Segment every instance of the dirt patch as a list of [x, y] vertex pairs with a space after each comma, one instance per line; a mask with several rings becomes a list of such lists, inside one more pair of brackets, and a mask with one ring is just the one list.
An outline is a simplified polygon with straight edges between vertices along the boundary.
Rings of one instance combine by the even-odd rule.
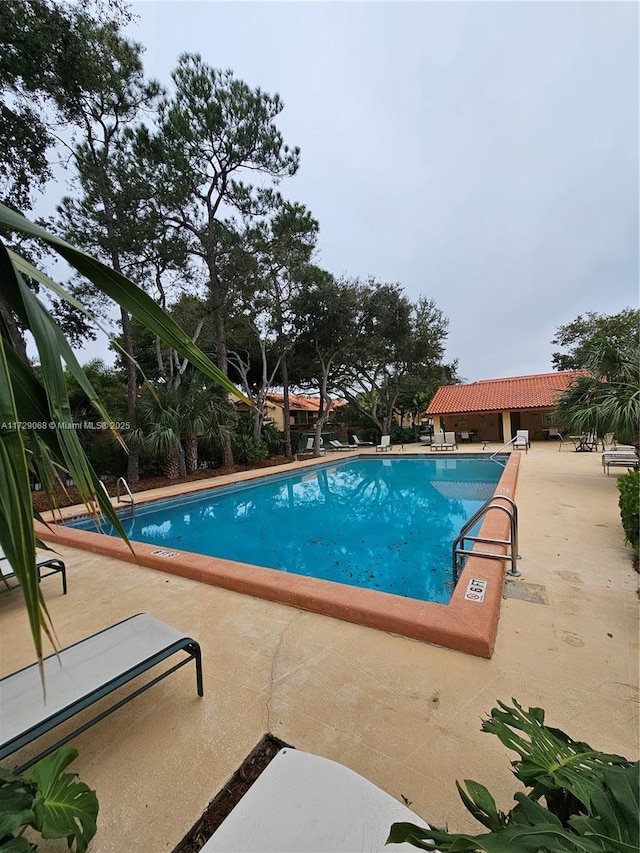
[[199, 853], [206, 842], [279, 751], [289, 745], [267, 732], [231, 778], [209, 804], [203, 814], [175, 848], [172, 853]]
[[[259, 462], [246, 465], [242, 464], [211, 469], [203, 469], [183, 477], [171, 479], [161, 476], [142, 478], [136, 483], [129, 484], [132, 492], [136, 493], [158, 488], [169, 485], [188, 483], [196, 481], [244, 471], [271, 467], [293, 462], [293, 457], [274, 457]], [[76, 487], [59, 487], [55, 490], [55, 506], [59, 508], [81, 504], [82, 500]], [[34, 509], [40, 513], [52, 509], [48, 495], [41, 491], [34, 491], [31, 496]], [[115, 497], [117, 492], [116, 481], [104, 483], [110, 496]]]

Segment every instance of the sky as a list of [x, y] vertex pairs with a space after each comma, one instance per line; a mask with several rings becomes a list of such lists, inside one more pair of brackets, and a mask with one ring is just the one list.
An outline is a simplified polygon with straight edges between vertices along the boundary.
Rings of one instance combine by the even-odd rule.
[[305, 204], [320, 223], [317, 263], [335, 275], [369, 277], [401, 284], [409, 298], [431, 297], [450, 321], [446, 360], [459, 359], [458, 374], [466, 381], [551, 371], [554, 330], [588, 310], [610, 314], [638, 304], [639, 259], [638, 4], [628, 2], [315, 2], [156, 2], [132, 3], [135, 19], [126, 32], [145, 46], [145, 71], [171, 91], [171, 73], [181, 52], [199, 53], [209, 65], [230, 70], [250, 85], [280, 95], [286, 106], [276, 122], [287, 144], [302, 148], [299, 173], [280, 184], [284, 196]]

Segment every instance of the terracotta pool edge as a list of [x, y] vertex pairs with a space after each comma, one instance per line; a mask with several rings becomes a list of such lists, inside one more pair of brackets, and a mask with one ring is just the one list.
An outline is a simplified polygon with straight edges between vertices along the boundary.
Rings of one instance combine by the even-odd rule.
[[[504, 573], [504, 561], [469, 557], [449, 604], [437, 604], [295, 575], [226, 560], [139, 543], [132, 543], [132, 550], [122, 540], [72, 528], [36, 523], [36, 533], [44, 541], [72, 547], [247, 594], [408, 637], [485, 658], [492, 656], [497, 634]], [[521, 455], [511, 453], [495, 493], [514, 497]], [[505, 539], [508, 532], [508, 518], [503, 512], [491, 512], [482, 525], [482, 535]], [[468, 584], [472, 577], [487, 581], [482, 602], [464, 599]]]

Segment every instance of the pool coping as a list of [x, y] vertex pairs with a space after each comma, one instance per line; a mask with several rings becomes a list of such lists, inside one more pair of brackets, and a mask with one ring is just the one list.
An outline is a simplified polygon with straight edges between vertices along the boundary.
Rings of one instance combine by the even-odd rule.
[[[56, 523], [47, 525], [36, 522], [36, 533], [43, 541], [75, 548], [231, 590], [404, 636], [485, 658], [491, 658], [496, 641], [505, 568], [504, 560], [470, 556], [448, 604], [426, 602], [368, 589], [281, 572], [271, 569], [132, 541], [130, 545], [114, 537], [62, 526]], [[494, 494], [514, 498], [520, 460], [520, 453], [510, 453]], [[507, 539], [510, 521], [504, 512], [489, 512], [482, 523], [480, 535], [488, 538]], [[482, 600], [465, 597], [472, 580], [483, 580], [486, 584]], [[505, 546], [484, 544], [476, 550], [505, 555]], [[276, 474], [268, 469], [260, 469], [255, 475], [243, 478], [242, 482]], [[209, 482], [200, 489], [217, 488]], [[81, 511], [75, 507], [75, 516]]]

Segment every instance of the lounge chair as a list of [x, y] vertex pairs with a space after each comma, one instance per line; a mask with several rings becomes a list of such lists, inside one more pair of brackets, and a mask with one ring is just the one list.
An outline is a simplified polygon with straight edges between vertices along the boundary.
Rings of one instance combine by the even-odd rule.
[[432, 439], [431, 446], [431, 450], [452, 450], [452, 451], [458, 447], [455, 437], [455, 432], [436, 432]]
[[602, 454], [602, 459], [603, 469], [609, 477], [610, 471], [610, 467], [621, 467], [629, 469], [637, 469], [639, 465], [638, 453], [634, 450], [617, 450], [607, 451]]
[[529, 435], [529, 430], [517, 430], [516, 435], [513, 441], [513, 448], [520, 450], [524, 448], [527, 454], [530, 446]]
[[354, 447], [344, 444], [338, 440], [329, 440], [329, 444], [331, 448], [337, 451], [352, 451]]
[[17, 770], [22, 771], [173, 672], [191, 661], [195, 660], [197, 691], [199, 696], [203, 695], [201, 655], [199, 644], [190, 637], [147, 614], [141, 613], [115, 624], [44, 659], [46, 705], [37, 662], [0, 680], [0, 760], [24, 747], [116, 690], [179, 652], [188, 655], [123, 697], [119, 695], [110, 708], [102, 708], [98, 714], [87, 722], [84, 716], [82, 724], [20, 766]]
[[[51, 558], [40, 554], [36, 554], [36, 564], [38, 572], [38, 580], [56, 574], [60, 574], [62, 582], [63, 595], [67, 595], [66, 566], [62, 560], [55, 558]], [[9, 581], [15, 580], [16, 576], [7, 558], [2, 550], [0, 550], [0, 592], [5, 592], [16, 588], [18, 584], [9, 583]], [[42, 569], [50, 569], [43, 573]]]
[[373, 442], [359, 440], [357, 436], [353, 434], [352, 439], [353, 443], [356, 447], [369, 446], [373, 446]]
[[[306, 447], [305, 448], [305, 452], [314, 452], [314, 438], [312, 437], [307, 439]], [[326, 452], [325, 448], [320, 445], [319, 450], [320, 456]]]
[[337, 853], [356, 851], [397, 851], [401, 853], [416, 849], [405, 843], [385, 847], [391, 824], [398, 822], [409, 822], [428, 828], [427, 824], [403, 804], [368, 780], [342, 764], [295, 749], [284, 748], [276, 755], [202, 848], [202, 853], [227, 853], [232, 850], [259, 853], [266, 851], [295, 851], [299, 853], [326, 851]]
[[376, 452], [380, 451], [381, 452], [385, 452], [391, 449], [390, 435], [382, 435], [380, 444], [376, 446]]

